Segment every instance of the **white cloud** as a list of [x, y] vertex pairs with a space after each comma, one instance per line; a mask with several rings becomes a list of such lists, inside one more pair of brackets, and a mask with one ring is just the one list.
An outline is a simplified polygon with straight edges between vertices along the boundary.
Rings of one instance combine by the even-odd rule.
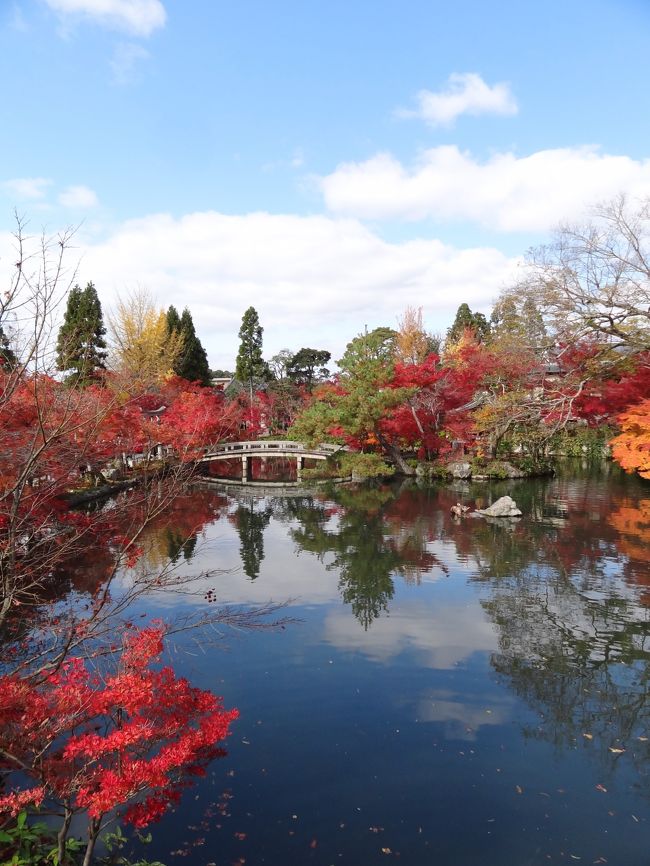
[[381, 153], [363, 162], [340, 164], [332, 174], [320, 178], [320, 186], [328, 208], [337, 213], [363, 218], [419, 220], [423, 218], [469, 220], [503, 231], [530, 231], [545, 230], [562, 220], [580, 217], [588, 206], [599, 200], [611, 198], [622, 190], [638, 197], [650, 194], [650, 160], [638, 161], [629, 157], [603, 154], [593, 147], [562, 148], [539, 151], [523, 158], [510, 153], [498, 153], [483, 163], [452, 145], [425, 150], [412, 168], [406, 167], [390, 154]]
[[90, 19], [103, 26], [131, 33], [138, 36], [147, 37], [156, 29], [164, 26], [166, 19], [166, 12], [160, 0], [44, 0], [51, 9], [63, 16], [80, 17]]
[[507, 83], [500, 83], [490, 86], [477, 73], [455, 73], [449, 76], [445, 89], [438, 92], [422, 90], [416, 95], [417, 109], [398, 109], [396, 114], [401, 117], [417, 117], [434, 126], [451, 126], [459, 116], [464, 114], [475, 115], [491, 114], [500, 115], [515, 115], [519, 109]]
[[110, 64], [113, 74], [113, 80], [118, 84], [127, 84], [132, 78], [136, 67], [138, 63], [149, 58], [151, 54], [142, 46], [135, 43], [120, 43], [115, 48]]
[[486, 312], [503, 284], [511, 278], [517, 262], [493, 248], [456, 249], [431, 238], [389, 243], [355, 220], [254, 213], [238, 217], [214, 212], [199, 212], [177, 219], [165, 213], [124, 223], [102, 242], [88, 243], [82, 254], [78, 280], [94, 280], [105, 305], [116, 295], [139, 285], [151, 289], [161, 305], [189, 306], [213, 367], [227, 367], [233, 364], [238, 346], [237, 334], [243, 313], [250, 304], [257, 308], [264, 331], [264, 350], [267, 358], [284, 347], [316, 346], [331, 350], [339, 358], [347, 342], [365, 327], [395, 324], [406, 305], [423, 306], [426, 325], [435, 330], [448, 326], [461, 300]]
[[60, 204], [67, 208], [84, 209], [95, 207], [98, 203], [98, 199], [96, 193], [88, 187], [81, 185], [67, 187], [59, 196], [58, 199]]
[[500, 726], [506, 724], [512, 716], [512, 710], [516, 700], [505, 695], [500, 695], [496, 704], [494, 694], [474, 695], [470, 701], [466, 693], [457, 693], [446, 690], [428, 690], [417, 703], [416, 718], [418, 722], [431, 722], [442, 724], [446, 739], [458, 739], [470, 742], [475, 741], [479, 730], [487, 726]]
[[365, 633], [348, 610], [336, 608], [329, 613], [325, 622], [324, 639], [341, 650], [355, 651], [376, 662], [387, 663], [405, 652], [415, 654], [420, 665], [439, 670], [451, 670], [457, 665], [465, 662], [476, 653], [489, 653], [497, 650], [497, 639], [493, 625], [488, 621], [479, 604], [448, 605], [436, 612], [413, 602], [393, 606], [389, 616], [379, 617]]
[[34, 201], [44, 198], [47, 192], [47, 188], [52, 184], [52, 181], [45, 178], [38, 177], [34, 178], [18, 178], [7, 180], [2, 183], [2, 188], [6, 190], [11, 196], [21, 200], [30, 200]]

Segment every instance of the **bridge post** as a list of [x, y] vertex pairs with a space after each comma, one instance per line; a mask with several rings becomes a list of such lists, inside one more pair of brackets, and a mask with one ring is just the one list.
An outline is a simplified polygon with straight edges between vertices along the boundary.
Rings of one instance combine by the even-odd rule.
[[302, 470], [304, 467], [304, 459], [303, 455], [296, 455], [296, 460], [297, 480], [299, 483], [302, 479]]
[[249, 471], [249, 464], [250, 458], [247, 454], [242, 454], [242, 483], [247, 483], [248, 479]]

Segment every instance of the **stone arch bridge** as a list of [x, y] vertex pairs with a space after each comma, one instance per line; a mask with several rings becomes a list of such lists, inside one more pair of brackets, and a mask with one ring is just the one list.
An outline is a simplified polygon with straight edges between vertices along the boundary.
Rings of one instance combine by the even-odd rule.
[[241, 460], [242, 472], [241, 483], [248, 483], [251, 476], [250, 467], [250, 460], [255, 457], [267, 458], [274, 457], [294, 457], [296, 461], [297, 480], [300, 481], [305, 459], [326, 460], [336, 453], [347, 450], [344, 446], [324, 444], [313, 447], [306, 446], [302, 443], [294, 441], [285, 441], [261, 440], [257, 441], [231, 442], [223, 443], [207, 448], [205, 454], [198, 462], [203, 463], [232, 460]]

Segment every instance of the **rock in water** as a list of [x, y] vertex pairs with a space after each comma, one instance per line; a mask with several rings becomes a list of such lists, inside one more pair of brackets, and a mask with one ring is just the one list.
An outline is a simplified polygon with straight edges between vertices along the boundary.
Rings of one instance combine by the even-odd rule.
[[477, 509], [477, 513], [483, 515], [493, 517], [514, 517], [521, 516], [522, 512], [518, 509], [515, 501], [510, 496], [503, 496], [486, 509]]

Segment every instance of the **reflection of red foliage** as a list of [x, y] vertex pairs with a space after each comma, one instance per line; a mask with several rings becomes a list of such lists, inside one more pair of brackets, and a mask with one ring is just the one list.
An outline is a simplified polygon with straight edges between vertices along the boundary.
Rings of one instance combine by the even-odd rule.
[[52, 798], [73, 812], [84, 811], [97, 822], [107, 812], [128, 804], [124, 819], [141, 828], [160, 817], [170, 804], [177, 801], [190, 776], [204, 773], [205, 764], [221, 753], [214, 745], [227, 736], [230, 723], [238, 716], [237, 710], [225, 711], [219, 699], [210, 692], [191, 687], [185, 679], [177, 677], [171, 667], [151, 671], [150, 666], [162, 653], [163, 630], [158, 626], [126, 634], [118, 672], [103, 679], [89, 671], [81, 659], [72, 659], [36, 684], [12, 675], [0, 678], [0, 738], [3, 768], [10, 770], [23, 769], [37, 784], [26, 790], [0, 798], [0, 810], [15, 813], [24, 805]]

